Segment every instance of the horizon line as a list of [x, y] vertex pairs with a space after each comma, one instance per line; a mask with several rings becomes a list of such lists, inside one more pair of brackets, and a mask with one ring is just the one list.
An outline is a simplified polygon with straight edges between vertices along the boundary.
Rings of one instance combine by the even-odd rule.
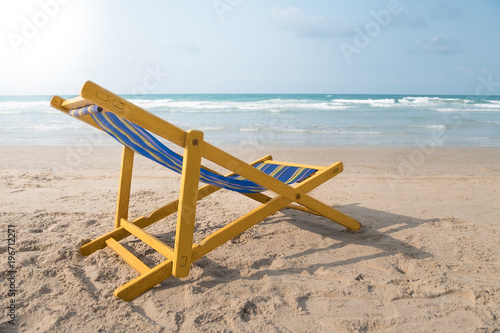
[[[229, 92], [225, 93], [155, 93], [139, 94], [121, 93], [117, 93], [118, 95], [137, 96], [144, 96], [167, 95], [333, 95], [379, 95], [402, 96], [420, 96], [424, 97], [431, 96], [465, 96], [488, 97], [500, 97], [500, 94], [481, 95], [473, 94], [453, 94], [419, 93], [296, 93], [298, 92], [292, 93], [268, 93], [270, 92], [262, 93], [240, 93]], [[0, 97], [16, 97], [27, 96], [31, 97], [54, 96], [53, 94], [9, 94], [5, 95], [0, 95]], [[55, 94], [61, 96], [78, 96], [78, 94]]]

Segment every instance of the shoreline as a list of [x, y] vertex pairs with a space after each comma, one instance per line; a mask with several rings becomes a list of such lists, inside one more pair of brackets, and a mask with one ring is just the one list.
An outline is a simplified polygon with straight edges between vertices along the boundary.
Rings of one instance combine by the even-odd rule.
[[[226, 145], [217, 147], [227, 151], [243, 161], [250, 162], [270, 153], [277, 160], [284, 159], [292, 162], [324, 166], [338, 161], [349, 162], [372, 164], [386, 163], [412, 165], [416, 167], [429, 163], [433, 163], [445, 157], [454, 159], [449, 163], [461, 163], [457, 156], [464, 158], [471, 158], [480, 161], [486, 156], [500, 162], [500, 147], [458, 147], [404, 146], [259, 146], [252, 145], [244, 146]], [[95, 164], [108, 166], [112, 163], [119, 166], [122, 149], [121, 145], [114, 146], [0, 146], [0, 153], [2, 157], [0, 168], [8, 166], [24, 170], [32, 159], [25, 157], [29, 155], [36, 160], [37, 165], [31, 165], [47, 169], [57, 169], [58, 166], [64, 169], [73, 169], [81, 165], [88, 168]], [[143, 160], [151, 163], [150, 167], [163, 168], [137, 154], [139, 162]], [[169, 148], [182, 155], [182, 148], [170, 145]], [[343, 172], [354, 172], [348, 169]], [[114, 158], [107, 158], [110, 154]], [[377, 156], [371, 157], [371, 153]]]

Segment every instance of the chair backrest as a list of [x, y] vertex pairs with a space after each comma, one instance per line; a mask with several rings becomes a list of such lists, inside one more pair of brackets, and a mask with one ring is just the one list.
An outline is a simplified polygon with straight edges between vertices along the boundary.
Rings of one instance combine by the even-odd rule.
[[[122, 144], [128, 147], [138, 153], [178, 173], [182, 173], [183, 157], [167, 147], [145, 129], [111, 112], [108, 112], [95, 104], [81, 108], [74, 109], [69, 112], [73, 117], [79, 117], [90, 114], [96, 123], [106, 132]], [[211, 184], [219, 187], [243, 193], [255, 193], [263, 191], [267, 189], [238, 175], [227, 177], [203, 168], [200, 171], [200, 180], [205, 183]], [[317, 169], [289, 166], [285, 166], [269, 163], [259, 163], [254, 167], [287, 184], [299, 182], [317, 171]]]

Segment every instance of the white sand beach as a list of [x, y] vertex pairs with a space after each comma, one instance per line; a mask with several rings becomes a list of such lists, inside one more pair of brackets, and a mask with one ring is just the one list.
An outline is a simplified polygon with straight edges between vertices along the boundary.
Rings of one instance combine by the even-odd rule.
[[[182, 279], [170, 278], [129, 303], [113, 297], [113, 290], [136, 276], [135, 272], [110, 249], [101, 250], [87, 257], [80, 255], [79, 246], [113, 228], [121, 151], [119, 147], [4, 147], [0, 148], [0, 221], [3, 242], [0, 255], [2, 268], [7, 267], [7, 225], [14, 225], [16, 238], [15, 249], [15, 327], [8, 323], [8, 270], [2, 270], [2, 313], [0, 331], [39, 332], [367, 332], [495, 332], [499, 329], [500, 299], [500, 148], [337, 147], [229, 147], [230, 151], [248, 161], [269, 153], [277, 160], [323, 165], [339, 161], [344, 162], [344, 172], [312, 192], [313, 196], [360, 221], [364, 227], [358, 232], [352, 232], [326, 219], [288, 209], [273, 215], [193, 264], [190, 276]], [[141, 216], [178, 197], [179, 176], [139, 156], [135, 163], [130, 218]], [[221, 191], [201, 201], [198, 207], [195, 237], [196, 242], [257, 205], [239, 194]], [[151, 266], [163, 260], [162, 256], [130, 236], [121, 242]], [[168, 244], [172, 241], [176, 218], [172, 216], [147, 229]]]

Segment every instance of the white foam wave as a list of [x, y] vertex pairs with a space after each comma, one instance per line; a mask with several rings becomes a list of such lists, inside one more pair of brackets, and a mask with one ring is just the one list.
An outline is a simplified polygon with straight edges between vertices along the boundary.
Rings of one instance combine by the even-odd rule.
[[224, 130], [224, 128], [222, 125], [221, 127], [215, 126], [204, 126], [200, 127], [197, 127], [197, 130], [206, 131], [217, 131]]
[[239, 131], [242, 132], [258, 132], [262, 131], [262, 129], [256, 128], [240, 128]]
[[27, 113], [46, 114], [61, 114], [61, 112], [57, 110], [52, 109], [42, 110], [27, 109], [23, 110], [22, 109], [16, 110], [8, 110], [10, 109], [4, 110], [0, 109], [0, 115], [5, 115], [20, 114]]
[[357, 131], [341, 130], [329, 129], [315, 130], [311, 129], [289, 128], [239, 128], [240, 132], [264, 132], [268, 131], [271, 132], [294, 133], [318, 134], [359, 134], [357, 135], [366, 134], [372, 135], [375, 134], [384, 134], [380, 131]]
[[474, 102], [472, 100], [455, 98], [451, 98], [429, 97], [405, 97], [398, 100], [399, 105], [416, 106], [423, 106], [436, 105], [457, 104], [469, 104]]
[[130, 102], [139, 106], [146, 109], [151, 108], [163, 107], [167, 105], [173, 99], [131, 99]]
[[492, 100], [487, 100], [482, 103], [476, 103], [469, 99], [416, 96], [411, 96], [401, 98], [361, 99], [351, 99], [347, 98], [339, 99], [333, 99], [329, 101], [322, 101], [310, 99], [283, 99], [279, 98], [257, 101], [235, 101], [227, 100], [223, 101], [209, 100], [187, 101], [178, 101], [171, 99], [150, 99], [145, 100], [137, 99], [131, 101], [147, 109], [162, 108], [161, 111], [182, 112], [198, 112], [201, 110], [216, 110], [219, 112], [229, 112], [241, 110], [262, 110], [272, 112], [318, 110], [340, 110], [357, 107], [364, 105], [379, 108], [396, 106], [401, 107], [425, 107], [438, 108], [437, 111], [452, 109], [458, 111], [462, 111], [465, 107], [472, 108], [485, 108], [496, 109], [500, 107], [500, 101]]
[[387, 99], [359, 99], [361, 100], [355, 99], [334, 99], [331, 101], [334, 105], [339, 106], [347, 106], [352, 105], [367, 104], [374, 107], [384, 107], [391, 106], [395, 104], [395, 100], [391, 98]]
[[480, 123], [494, 125], [500, 125], [500, 121], [479, 121]]
[[[490, 107], [483, 107], [479, 106], [481, 107], [477, 107], [471, 108], [472, 107], [466, 108], [432, 108], [432, 110], [439, 112], [447, 113], [464, 112], [500, 112], [500, 106], [494, 107], [496, 108]], [[476, 106], [478, 105], [473, 105]]]
[[437, 124], [433, 124], [431, 125], [413, 126], [410, 127], [417, 128], [424, 128], [429, 129], [442, 130], [446, 130], [446, 126], [445, 125]]
[[40, 113], [56, 113], [60, 112], [51, 108], [48, 101], [35, 101], [25, 102], [9, 101], [0, 102], [0, 115], [4, 115], [26, 113], [33, 113], [31, 112]]
[[159, 99], [157, 100], [131, 100], [133, 103], [145, 108], [162, 108], [166, 111], [176, 111], [187, 112], [191, 110], [195, 112], [202, 110], [234, 111], [241, 110], [261, 110], [271, 112], [281, 112], [287, 110], [334, 110], [345, 109], [350, 106], [340, 105], [335, 103], [310, 100], [280, 99], [273, 99], [258, 101], [175, 101], [171, 99]]
[[83, 123], [77, 123], [49, 123], [41, 124], [25, 125], [21, 126], [17, 125], [18, 126], [12, 126], [0, 127], [0, 129], [5, 130], [24, 130], [47, 131], [55, 131], [59, 130], [78, 129], [85, 129], [89, 127]]
[[493, 103], [489, 102], [491, 103], [484, 103], [476, 104], [475, 106], [477, 107], [489, 109], [493, 109], [500, 110], [500, 103]]
[[31, 109], [50, 108], [49, 103], [48, 101], [34, 101], [24, 102], [10, 101], [6, 101], [4, 102], [0, 102], [0, 110], [4, 110], [7, 109], [12, 110], [27, 109]]
[[1, 110], [0, 108], [0, 114], [4, 115], [13, 114], [20, 114], [24, 111], [20, 110], [16, 111], [6, 110]]

